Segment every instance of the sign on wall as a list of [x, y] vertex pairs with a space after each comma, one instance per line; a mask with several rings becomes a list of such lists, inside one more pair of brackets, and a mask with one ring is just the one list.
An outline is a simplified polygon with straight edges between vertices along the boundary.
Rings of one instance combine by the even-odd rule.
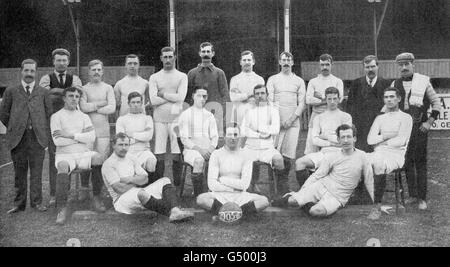
[[[450, 94], [439, 94], [440, 99], [442, 107], [441, 110], [440, 114], [438, 118], [433, 124], [431, 129], [434, 130], [450, 130]], [[431, 111], [432, 110], [428, 111], [431, 112]]]

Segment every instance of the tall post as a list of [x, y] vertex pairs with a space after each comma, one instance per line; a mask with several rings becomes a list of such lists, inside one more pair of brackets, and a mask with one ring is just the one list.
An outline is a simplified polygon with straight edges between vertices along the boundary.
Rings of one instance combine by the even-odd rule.
[[170, 46], [174, 48], [176, 48], [176, 35], [175, 28], [175, 13], [174, 0], [169, 0], [169, 9], [170, 7], [169, 14], [169, 36]]
[[374, 20], [373, 25], [374, 29], [373, 27], [374, 33], [373, 31], [374, 44], [374, 48], [375, 56], [378, 56], [378, 52], [377, 41], [378, 37], [377, 28], [377, 24], [376, 9], [376, 5], [374, 2], [373, 7], [373, 18]]
[[285, 0], [284, 3], [284, 51], [290, 52], [290, 2], [292, 1], [288, 0]]
[[77, 67], [76, 65], [77, 70], [77, 74], [80, 78], [81, 77], [80, 70], [80, 34], [79, 36], [80, 21], [77, 15], [76, 24], [76, 47]]

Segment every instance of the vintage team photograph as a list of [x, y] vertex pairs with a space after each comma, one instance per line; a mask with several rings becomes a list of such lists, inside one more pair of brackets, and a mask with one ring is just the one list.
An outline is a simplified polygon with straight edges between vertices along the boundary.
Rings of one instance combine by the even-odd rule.
[[[278, 247], [450, 247], [450, 181], [450, 1], [445, 0], [0, 0], [0, 247], [177, 247], [189, 252], [173, 254], [173, 259], [182, 262], [224, 263], [241, 262], [261, 263], [272, 259], [269, 248]], [[197, 253], [195, 247], [236, 248], [230, 253]]]

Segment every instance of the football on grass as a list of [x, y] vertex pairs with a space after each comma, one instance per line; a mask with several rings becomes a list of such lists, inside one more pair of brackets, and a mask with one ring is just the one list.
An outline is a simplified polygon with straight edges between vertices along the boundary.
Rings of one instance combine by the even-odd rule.
[[219, 220], [226, 223], [233, 223], [238, 221], [242, 216], [242, 210], [238, 204], [232, 202], [228, 202], [224, 204], [223, 205], [219, 211]]

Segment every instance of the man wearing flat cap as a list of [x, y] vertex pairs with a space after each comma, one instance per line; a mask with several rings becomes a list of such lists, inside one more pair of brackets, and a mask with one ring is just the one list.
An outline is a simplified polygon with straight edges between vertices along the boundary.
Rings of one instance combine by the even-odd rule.
[[[441, 105], [438, 97], [430, 82], [430, 77], [414, 72], [414, 55], [411, 53], [402, 53], [395, 57], [402, 77], [392, 82], [392, 86], [400, 90], [401, 96], [400, 109], [411, 115], [413, 119], [413, 126], [405, 160], [406, 175], [408, 184], [409, 198], [407, 203], [413, 203], [418, 202], [418, 209], [423, 210], [428, 209], [426, 200], [427, 188], [427, 141], [428, 133], [433, 123], [439, 116]], [[432, 110], [431, 115], [427, 116], [430, 105]]]

